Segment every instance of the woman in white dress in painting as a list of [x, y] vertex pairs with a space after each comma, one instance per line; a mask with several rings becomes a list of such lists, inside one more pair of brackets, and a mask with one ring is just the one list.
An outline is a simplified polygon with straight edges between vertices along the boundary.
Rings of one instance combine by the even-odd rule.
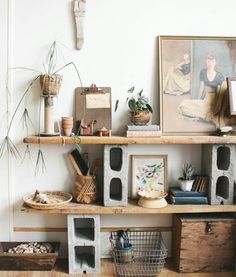
[[164, 93], [174, 95], [180, 95], [191, 92], [190, 91], [190, 57], [189, 53], [185, 53], [183, 56], [183, 61], [177, 65], [176, 66], [172, 66], [167, 72], [166, 76], [164, 80], [163, 89], [164, 87]]
[[187, 117], [194, 118], [198, 120], [202, 120], [213, 124], [217, 127], [222, 126], [223, 117], [215, 115], [220, 111], [222, 106], [223, 94], [222, 95], [223, 87], [225, 90], [225, 83], [224, 76], [220, 72], [216, 70], [216, 56], [212, 53], [208, 53], [206, 60], [206, 67], [200, 71], [200, 80], [199, 99], [188, 100], [184, 100], [179, 106], [179, 112], [183, 115]]

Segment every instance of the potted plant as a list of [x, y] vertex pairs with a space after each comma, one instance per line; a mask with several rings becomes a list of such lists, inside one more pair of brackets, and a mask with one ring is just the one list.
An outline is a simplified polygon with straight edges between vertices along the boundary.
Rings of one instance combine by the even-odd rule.
[[191, 191], [194, 180], [193, 175], [194, 171], [194, 167], [190, 164], [186, 163], [188, 164], [183, 164], [182, 171], [183, 175], [180, 179], [179, 177], [180, 185], [181, 189], [184, 191]]
[[[128, 91], [128, 93], [132, 94], [131, 96], [127, 97], [126, 102], [127, 103], [130, 110], [130, 121], [135, 125], [146, 125], [150, 120], [150, 113], [154, 112], [153, 111], [152, 108], [149, 103], [149, 99], [145, 96], [143, 94], [143, 90], [142, 90], [136, 94], [133, 94], [134, 92], [135, 87], [131, 87]], [[115, 111], [117, 110], [119, 102], [117, 99], [115, 107]]]
[[57, 60], [57, 45], [56, 41], [54, 41], [49, 50], [47, 57], [47, 61], [45, 65], [44, 66], [45, 70], [45, 74], [41, 74], [40, 77], [40, 84], [42, 89], [43, 95], [48, 96], [52, 95], [53, 96], [59, 95], [58, 94], [61, 86], [62, 80], [62, 75], [56, 74], [59, 70], [56, 70]]
[[[6, 134], [4, 138], [0, 143], [0, 159], [3, 154], [5, 149], [13, 156], [22, 158], [17, 148], [11, 138], [11, 131], [13, 124], [14, 120], [20, 111], [20, 108], [26, 103], [21, 117], [23, 121], [23, 127], [25, 125], [28, 136], [28, 128], [33, 126], [33, 124], [29, 114], [27, 105], [31, 101], [27, 101], [29, 97], [33, 91], [32, 88], [38, 79], [40, 83], [42, 90], [38, 97], [44, 96], [46, 106], [46, 100], [48, 99], [52, 101], [52, 97], [57, 96], [59, 92], [62, 80], [62, 75], [57, 74], [67, 66], [72, 66], [76, 73], [78, 77], [81, 87], [82, 87], [81, 79], [77, 68], [73, 62], [59, 64], [58, 54], [60, 46], [64, 46], [61, 43], [54, 41], [50, 47], [47, 55], [45, 64], [43, 62], [44, 71], [36, 70], [31, 68], [23, 67], [15, 67], [11, 69], [16, 70], [27, 70], [35, 73], [32, 79], [26, 87], [16, 107], [11, 116]], [[38, 129], [39, 141], [39, 148], [37, 156], [36, 165], [35, 171], [37, 172], [42, 165], [42, 171], [45, 167], [45, 161], [43, 153], [41, 149], [40, 138], [40, 115], [37, 131]], [[27, 144], [25, 153], [23, 159], [28, 155], [30, 156], [29, 146]], [[40, 99], [38, 99], [39, 104], [40, 106]]]
[[132, 262], [133, 258], [133, 247], [131, 243], [130, 244], [128, 234], [126, 231], [120, 230], [118, 231], [117, 232], [117, 238], [115, 248], [116, 253], [118, 253], [118, 259], [117, 259], [119, 263], [125, 263]]

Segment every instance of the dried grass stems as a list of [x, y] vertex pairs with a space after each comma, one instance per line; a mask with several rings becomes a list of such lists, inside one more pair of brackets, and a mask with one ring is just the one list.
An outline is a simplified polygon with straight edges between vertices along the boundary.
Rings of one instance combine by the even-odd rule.
[[[74, 69], [79, 80], [80, 86], [83, 86], [79, 72], [74, 62], [67, 63], [63, 60], [63, 65], [58, 65], [59, 59], [59, 54], [63, 57], [61, 50], [61, 46], [66, 47], [65, 45], [59, 42], [54, 41], [50, 47], [46, 58], [46, 62], [42, 64], [44, 68], [44, 72], [34, 69], [26, 67], [14, 67], [9, 70], [24, 70], [33, 72], [35, 75], [26, 88], [21, 97], [11, 117], [9, 110], [7, 110], [8, 117], [7, 120], [9, 122], [5, 137], [3, 139], [0, 143], [0, 158], [1, 158], [5, 150], [12, 156], [15, 158], [22, 158], [20, 153], [10, 136], [11, 128], [12, 130], [13, 123], [21, 107], [24, 100], [25, 100], [25, 107], [21, 116], [21, 120], [23, 127], [26, 131], [28, 136], [30, 129], [35, 129], [33, 122], [30, 116], [29, 110], [27, 106], [28, 104], [28, 98], [32, 92], [32, 88], [41, 75], [53, 75], [58, 73], [68, 66]], [[45, 157], [41, 148], [40, 137], [40, 129], [41, 121], [40, 123], [41, 107], [41, 102], [40, 100], [39, 115], [39, 123], [38, 130], [39, 140], [38, 144], [39, 146], [37, 154], [35, 170], [35, 174], [39, 174], [40, 168], [42, 173], [46, 171]], [[27, 144], [23, 157], [22, 162], [28, 157], [32, 160], [29, 145]], [[11, 95], [12, 95], [7, 85], [6, 87], [7, 95], [7, 107], [9, 107], [9, 100]], [[6, 82], [8, 85], [9, 76], [9, 72], [7, 72], [7, 78]]]

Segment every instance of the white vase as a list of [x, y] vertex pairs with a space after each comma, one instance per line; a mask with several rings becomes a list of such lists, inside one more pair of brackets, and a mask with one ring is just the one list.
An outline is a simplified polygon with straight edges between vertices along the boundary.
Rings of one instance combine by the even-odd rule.
[[193, 184], [194, 180], [183, 180], [179, 179], [180, 185], [181, 190], [186, 191], [191, 191]]

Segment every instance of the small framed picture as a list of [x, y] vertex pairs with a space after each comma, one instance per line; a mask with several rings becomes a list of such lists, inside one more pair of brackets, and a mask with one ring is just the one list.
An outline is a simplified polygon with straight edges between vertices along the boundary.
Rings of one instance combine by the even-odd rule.
[[137, 198], [138, 194], [136, 193], [139, 191], [166, 191], [167, 181], [167, 155], [133, 155], [132, 158], [132, 198]]
[[227, 83], [229, 94], [229, 98], [230, 114], [232, 115], [236, 115], [236, 77], [228, 77], [227, 79]]

